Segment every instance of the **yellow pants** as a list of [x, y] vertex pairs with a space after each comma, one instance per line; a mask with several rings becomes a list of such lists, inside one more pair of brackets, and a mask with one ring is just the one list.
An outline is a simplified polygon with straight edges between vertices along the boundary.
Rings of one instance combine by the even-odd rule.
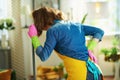
[[68, 76], [67, 80], [86, 80], [87, 72], [86, 62], [84, 61], [78, 60], [65, 56], [62, 55], [58, 53], [59, 57], [63, 60], [64, 64], [65, 67], [68, 74]]

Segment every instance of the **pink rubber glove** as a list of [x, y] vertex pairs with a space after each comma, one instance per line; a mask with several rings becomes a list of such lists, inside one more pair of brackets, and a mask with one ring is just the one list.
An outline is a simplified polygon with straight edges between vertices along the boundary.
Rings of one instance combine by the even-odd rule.
[[88, 50], [90, 59], [96, 63], [97, 65], [98, 63], [97, 58], [93, 55], [92, 51]]
[[31, 24], [29, 27], [28, 35], [29, 35], [31, 39], [33, 36], [37, 36], [37, 30], [34, 24]]

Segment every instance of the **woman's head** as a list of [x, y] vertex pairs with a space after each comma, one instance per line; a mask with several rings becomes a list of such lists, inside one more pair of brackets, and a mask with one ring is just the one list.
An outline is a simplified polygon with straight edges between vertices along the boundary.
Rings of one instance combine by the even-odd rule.
[[56, 20], [63, 20], [64, 19], [63, 14], [61, 11], [51, 8], [47, 7], [42, 7], [38, 9], [34, 11], [33, 11], [32, 15], [33, 17], [34, 23], [38, 32], [38, 36], [40, 36], [42, 32], [42, 30], [44, 30], [49, 26], [53, 25], [55, 19]]

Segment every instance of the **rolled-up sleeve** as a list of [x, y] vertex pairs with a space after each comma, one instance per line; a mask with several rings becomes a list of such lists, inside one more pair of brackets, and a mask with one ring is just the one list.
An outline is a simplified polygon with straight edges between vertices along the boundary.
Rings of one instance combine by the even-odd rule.
[[90, 36], [89, 35], [93, 37], [94, 38], [100, 39], [98, 40], [101, 41], [104, 34], [104, 31], [103, 30], [99, 28], [86, 25], [82, 25], [82, 28], [86, 36]]
[[56, 44], [56, 40], [54, 34], [55, 32], [51, 31], [53, 30], [48, 30], [46, 35], [46, 39], [45, 43], [43, 47], [41, 46], [39, 46], [36, 50], [36, 54], [40, 57], [41, 61], [44, 61], [48, 59], [52, 52]]

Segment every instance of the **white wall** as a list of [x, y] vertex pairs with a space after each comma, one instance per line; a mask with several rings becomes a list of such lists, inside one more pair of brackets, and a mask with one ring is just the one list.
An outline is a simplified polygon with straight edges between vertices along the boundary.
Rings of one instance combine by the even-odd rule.
[[111, 75], [112, 77], [114, 74], [114, 63], [112, 62], [107, 62], [104, 60], [104, 56], [101, 52], [100, 53], [101, 49], [106, 48], [110, 48], [114, 45], [112, 45], [113, 36], [104, 36], [102, 40], [96, 47], [94, 50], [94, 54], [95, 54], [98, 60], [98, 63], [101, 68], [101, 70], [102, 70], [104, 75], [107, 76]]
[[98, 58], [99, 63], [98, 61], [100, 67], [102, 71], [104, 76], [113, 76], [114, 74], [114, 63], [112, 62], [106, 62], [104, 59], [104, 55], [99, 55]]
[[21, 25], [22, 27], [29, 26], [32, 22], [32, 8], [33, 10], [32, 5], [32, 0], [21, 0]]
[[87, 12], [86, 13], [86, 8], [85, 1], [83, 0], [60, 0], [61, 4], [60, 2], [60, 8], [67, 16], [67, 18], [72, 20], [81, 22], [81, 20], [83, 17]]
[[32, 59], [32, 44], [30, 39], [27, 33], [28, 31], [28, 29], [22, 29], [22, 38], [23, 44], [22, 48], [23, 46], [24, 60], [24, 64], [25, 74], [25, 78], [28, 79], [28, 75], [29, 76], [33, 74], [33, 70]]

